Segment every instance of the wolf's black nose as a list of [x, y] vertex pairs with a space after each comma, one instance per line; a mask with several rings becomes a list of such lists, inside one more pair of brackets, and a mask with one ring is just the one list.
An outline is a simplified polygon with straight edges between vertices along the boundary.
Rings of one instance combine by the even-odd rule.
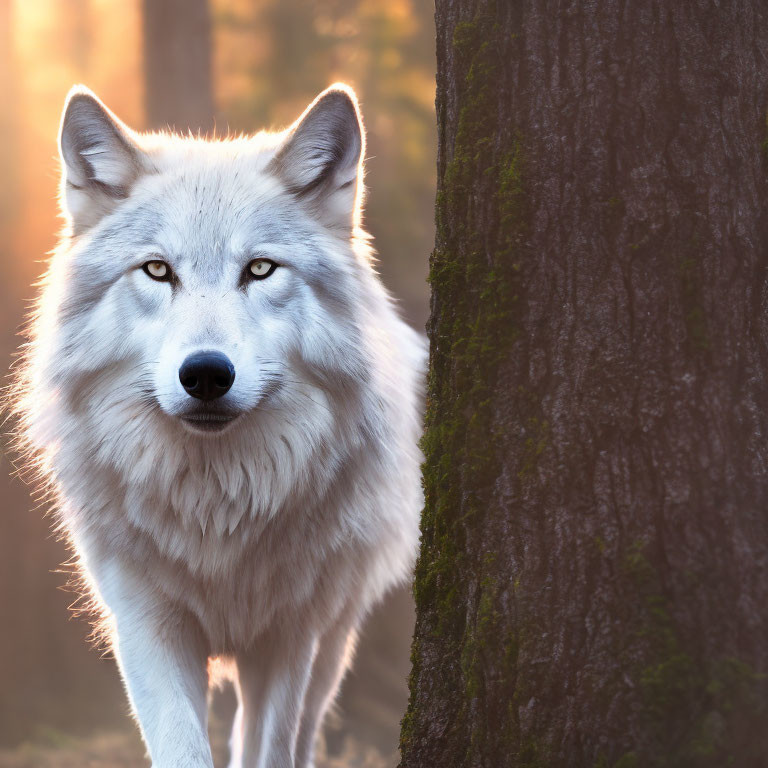
[[231, 361], [224, 355], [218, 352], [204, 351], [191, 354], [183, 362], [179, 371], [179, 378], [182, 385], [190, 396], [206, 401], [221, 397], [229, 391], [235, 379], [235, 370]]

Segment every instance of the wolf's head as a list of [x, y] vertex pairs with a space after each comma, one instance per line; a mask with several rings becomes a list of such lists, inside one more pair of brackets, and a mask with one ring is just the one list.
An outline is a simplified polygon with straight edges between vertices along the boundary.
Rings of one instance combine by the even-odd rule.
[[[365, 376], [353, 304], [355, 274], [362, 266], [352, 247], [360, 217], [361, 174], [364, 137], [356, 99], [350, 88], [338, 85], [323, 92], [287, 132], [219, 141], [134, 133], [109, 112], [91, 92], [75, 88], [66, 103], [60, 130], [63, 210], [71, 225], [70, 248], [59, 279], [62, 287], [57, 324], [68, 360], [61, 377], [91, 375], [118, 393], [124, 404], [134, 399], [157, 404], [164, 414], [194, 433], [217, 434], [287, 389], [296, 397], [331, 371]], [[100, 392], [109, 405], [110, 392]]]
[[[67, 225], [45, 279], [22, 372], [18, 405], [25, 437], [46, 466], [68, 467], [79, 483], [81, 463], [130, 474], [135, 488], [161, 475], [167, 488], [192, 474], [215, 475], [226, 494], [252, 493], [252, 507], [275, 506], [300, 475], [306, 487], [315, 487], [318, 470], [330, 477], [355, 450], [393, 428], [399, 418], [414, 419], [415, 370], [422, 353], [416, 335], [399, 320], [371, 265], [366, 236], [360, 228], [364, 136], [355, 94], [343, 85], [325, 90], [287, 131], [224, 140], [137, 133], [122, 124], [89, 90], [75, 88], [67, 100], [60, 131], [62, 209]], [[186, 504], [201, 488], [192, 482], [173, 504]]]

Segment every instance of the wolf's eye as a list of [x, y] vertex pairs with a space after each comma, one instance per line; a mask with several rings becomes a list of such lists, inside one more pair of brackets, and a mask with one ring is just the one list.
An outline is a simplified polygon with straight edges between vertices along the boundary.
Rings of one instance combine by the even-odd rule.
[[172, 274], [171, 269], [167, 263], [161, 260], [151, 260], [142, 265], [143, 271], [154, 280], [161, 281], [170, 281]]
[[257, 258], [250, 262], [247, 269], [247, 275], [253, 279], [261, 280], [267, 278], [274, 272], [278, 265], [274, 262], [265, 258]]

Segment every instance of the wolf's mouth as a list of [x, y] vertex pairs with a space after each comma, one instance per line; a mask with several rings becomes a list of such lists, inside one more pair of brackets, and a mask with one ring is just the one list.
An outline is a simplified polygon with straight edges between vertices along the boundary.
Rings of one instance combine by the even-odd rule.
[[214, 433], [223, 431], [224, 429], [238, 418], [239, 414], [232, 415], [228, 414], [204, 412], [192, 413], [185, 414], [180, 417], [183, 422], [197, 432]]

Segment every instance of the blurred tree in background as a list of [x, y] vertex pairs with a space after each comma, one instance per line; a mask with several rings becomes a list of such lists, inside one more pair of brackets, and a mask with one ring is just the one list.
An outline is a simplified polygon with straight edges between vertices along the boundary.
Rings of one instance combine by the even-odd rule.
[[[55, 142], [63, 100], [71, 84], [84, 81], [129, 125], [138, 128], [212, 129], [221, 135], [289, 125], [322, 88], [339, 79], [352, 84], [360, 97], [368, 132], [367, 182], [370, 188], [365, 224], [374, 235], [382, 274], [412, 324], [422, 329], [427, 310], [426, 261], [432, 246], [435, 169], [433, 4], [428, 0], [81, 0], [0, 0], [0, 162], [4, 183], [0, 192], [0, 250], [6, 275], [0, 283], [0, 315], [3, 319], [2, 349], [8, 364], [19, 341], [17, 333], [47, 252], [55, 245], [58, 171]], [[56, 744], [74, 734], [131, 726], [115, 667], [86, 646], [87, 622], [67, 620], [74, 594], [57, 590], [68, 578], [56, 571], [69, 555], [50, 533], [50, 525], [4, 458], [0, 490], [3, 518], [0, 533], [0, 746], [31, 739]], [[363, 637], [358, 662], [346, 684], [341, 705], [346, 728], [330, 733], [331, 746], [340, 749], [348, 730], [383, 753], [393, 752], [406, 695], [404, 683], [412, 622], [411, 600], [405, 589], [390, 599]]]
[[214, 100], [211, 58], [211, 25], [207, 0], [143, 0], [142, 5], [146, 128], [155, 129], [196, 130], [209, 131], [214, 125]]

